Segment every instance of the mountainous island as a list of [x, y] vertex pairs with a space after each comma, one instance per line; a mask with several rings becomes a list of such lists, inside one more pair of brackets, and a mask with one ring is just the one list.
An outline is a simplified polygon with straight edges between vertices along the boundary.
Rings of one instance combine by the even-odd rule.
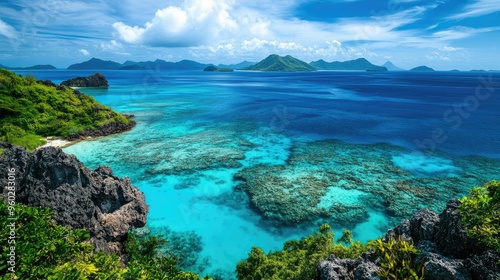
[[13, 70], [51, 70], [58, 69], [52, 65], [46, 64], [48, 65], [37, 65], [26, 67], [10, 67], [0, 64], [0, 68], [8, 69]]
[[235, 71], [231, 68], [224, 68], [213, 66], [208, 66], [202, 71], [209, 72], [232, 72]]
[[399, 67], [398, 67], [391, 62], [392, 61], [387, 61], [387, 62], [382, 65], [382, 66], [387, 68], [388, 71], [405, 71], [407, 70]]
[[184, 60], [177, 62], [169, 62], [162, 60], [158, 59], [154, 61], [145, 61], [141, 62], [127, 61], [122, 64], [117, 62], [111, 61], [105, 61], [97, 58], [93, 58], [87, 61], [70, 65], [67, 69], [70, 70], [141, 70], [148, 69], [171, 70], [202, 70], [210, 64], [204, 64], [189, 60]]
[[[67, 67], [68, 70], [146, 70], [151, 69], [158, 70], [181, 71], [187, 70], [194, 71], [207, 69], [210, 72], [227, 72], [227, 69], [241, 70], [260, 71], [292, 72], [303, 71], [329, 70], [332, 71], [407, 71], [395, 65], [389, 60], [381, 66], [372, 63], [364, 58], [360, 58], [352, 60], [327, 62], [322, 59], [308, 63], [298, 59], [289, 55], [283, 56], [273, 54], [259, 62], [244, 61], [234, 64], [208, 64], [190, 60], [183, 60], [176, 62], [171, 62], [159, 59], [152, 61], [126, 61], [122, 63], [109, 60], [103, 60], [95, 57], [83, 62], [73, 64]], [[57, 68], [51, 65], [37, 65], [29, 67], [9, 67], [0, 65], [0, 68], [16, 70], [51, 70]], [[409, 70], [422, 72], [427, 71], [435, 71], [427, 66], [420, 66]], [[215, 69], [224, 69], [224, 71], [219, 70], [215, 71], [210, 66], [215, 67]]]
[[317, 71], [314, 67], [305, 62], [295, 58], [289, 55], [282, 57], [273, 53], [263, 60], [256, 64], [245, 68], [242, 70], [259, 71], [272, 71], [287, 72], [310, 71]]
[[238, 70], [241, 70], [245, 68], [256, 64], [256, 62], [245, 61], [235, 64], [221, 64], [217, 65], [217, 67], [222, 68], [230, 68]]
[[309, 64], [319, 70], [335, 70], [340, 71], [344, 70], [351, 71], [357, 70], [355, 71], [387, 71], [388, 69], [384, 67], [378, 66], [371, 63], [364, 58], [358, 58], [360, 59], [351, 60], [343, 62], [337, 61], [331, 62], [327, 62], [323, 60], [314, 61]]
[[425, 66], [419, 66], [411, 69], [408, 71], [417, 72], [434, 72], [435, 70], [431, 68], [424, 65]]

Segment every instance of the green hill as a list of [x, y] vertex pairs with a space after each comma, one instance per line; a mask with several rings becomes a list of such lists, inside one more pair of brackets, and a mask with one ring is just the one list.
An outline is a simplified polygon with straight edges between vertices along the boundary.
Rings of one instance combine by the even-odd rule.
[[112, 61], [105, 61], [100, 59], [94, 58], [84, 62], [70, 65], [67, 69], [70, 70], [98, 70], [96, 69], [103, 70], [116, 70], [121, 68], [122, 64]]
[[308, 64], [289, 55], [282, 57], [274, 54], [269, 56], [265, 59], [254, 65], [243, 69], [243, 70], [262, 71], [273, 71], [286, 72], [309, 71], [315, 71], [316, 69], [312, 66]]
[[319, 70], [346, 70], [350, 71], [353, 70], [368, 71], [366, 70], [375, 71], [387, 71], [387, 68], [375, 65], [370, 62], [364, 58], [357, 59], [343, 62], [336, 61], [332, 62], [327, 62], [323, 60], [314, 61], [309, 64]]
[[26, 147], [30, 150], [46, 143], [40, 138], [50, 136], [56, 136], [64, 138], [72, 138], [84, 135], [104, 135], [114, 133], [121, 129], [130, 128], [134, 123], [126, 117], [95, 101], [92, 97], [67, 87], [51, 85], [43, 81], [38, 82], [31, 76], [23, 77], [4, 69], [0, 69], [0, 118], [0, 141], [8, 142]]
[[435, 70], [429, 67], [425, 66], [420, 66], [416, 67], [408, 71], [419, 72], [434, 72]]

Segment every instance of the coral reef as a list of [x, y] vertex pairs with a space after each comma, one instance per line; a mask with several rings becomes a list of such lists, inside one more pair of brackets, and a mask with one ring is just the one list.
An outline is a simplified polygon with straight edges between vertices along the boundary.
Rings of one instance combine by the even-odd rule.
[[336, 225], [347, 227], [363, 222], [368, 218], [367, 211], [378, 211], [384, 213], [388, 216], [391, 225], [411, 215], [417, 209], [429, 208], [435, 211], [443, 209], [447, 200], [465, 194], [471, 186], [480, 185], [494, 178], [500, 171], [500, 160], [477, 157], [459, 157], [442, 153], [431, 155], [413, 154], [408, 150], [389, 144], [364, 145], [360, 144], [350, 144], [335, 140], [324, 140], [312, 142], [296, 142], [292, 148], [286, 164], [273, 166], [261, 165], [244, 168], [234, 176], [240, 183], [237, 188], [247, 192], [253, 207], [267, 219], [273, 221], [278, 225], [294, 225], [298, 223], [320, 220]]

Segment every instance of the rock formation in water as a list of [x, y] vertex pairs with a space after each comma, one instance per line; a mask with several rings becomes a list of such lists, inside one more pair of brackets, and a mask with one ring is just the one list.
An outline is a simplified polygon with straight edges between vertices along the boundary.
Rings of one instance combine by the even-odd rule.
[[[427, 209], [422, 210], [408, 220], [404, 220], [396, 227], [388, 231], [384, 237], [385, 241], [398, 236], [407, 241], [411, 240], [420, 251], [420, 255], [413, 259], [414, 264], [419, 264], [423, 261], [425, 272], [424, 276], [426, 280], [458, 279], [462, 280], [483, 279], [500, 279], [500, 254], [467, 237], [466, 233], [460, 224], [460, 217], [457, 209], [460, 203], [456, 200], [450, 200], [445, 210], [439, 215]], [[332, 255], [320, 264], [318, 268], [318, 280], [352, 279], [359, 280], [380, 279], [377, 275], [379, 260], [374, 252], [367, 252], [362, 257], [355, 259], [340, 259]]]
[[[119, 254], [123, 254], [123, 244], [130, 229], [141, 227], [145, 226], [148, 210], [143, 193], [133, 186], [128, 178], [119, 178], [114, 176], [110, 167], [102, 166], [94, 170], [87, 169], [75, 156], [66, 154], [60, 149], [51, 147], [41, 148], [32, 153], [27, 152], [24, 148], [1, 142], [0, 147], [4, 151], [0, 156], [0, 185], [6, 186], [8, 168], [16, 168], [16, 202], [32, 206], [48, 207], [55, 212], [54, 219], [56, 223], [75, 229], [84, 227], [90, 231], [92, 243], [96, 249]], [[8, 192], [5, 188], [2, 195], [3, 200]]]
[[92, 75], [85, 77], [78, 77], [67, 80], [62, 82], [61, 85], [67, 86], [70, 87], [108, 87], [109, 85], [107, 79], [100, 73], [96, 73]]

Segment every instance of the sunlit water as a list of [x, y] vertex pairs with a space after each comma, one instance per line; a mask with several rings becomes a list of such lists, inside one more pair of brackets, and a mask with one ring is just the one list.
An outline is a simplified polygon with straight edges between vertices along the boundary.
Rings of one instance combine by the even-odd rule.
[[[499, 174], [500, 142], [499, 120], [500, 89], [490, 83], [500, 81], [500, 74], [478, 73], [351, 73], [333, 72], [298, 73], [258, 73], [244, 72], [222, 73], [132, 71], [102, 71], [111, 83], [109, 89], [83, 89], [100, 102], [120, 112], [134, 115], [138, 125], [131, 131], [117, 135], [80, 142], [64, 150], [77, 156], [86, 166], [110, 165], [117, 175], [130, 177], [134, 185], [144, 192], [149, 205], [148, 226], [153, 228], [166, 227], [171, 231], [201, 238], [201, 251], [196, 254], [197, 262], [189, 267], [203, 274], [218, 274], [227, 279], [232, 277], [237, 262], [246, 257], [253, 244], [267, 251], [280, 249], [285, 241], [312, 233], [321, 222], [330, 222], [338, 236], [344, 226], [353, 229], [354, 238], [364, 241], [381, 235], [403, 217], [427, 206], [438, 211], [448, 199], [464, 195], [470, 187], [495, 178]], [[52, 79], [55, 83], [74, 76], [89, 75], [91, 71], [31, 71], [38, 79]]]

